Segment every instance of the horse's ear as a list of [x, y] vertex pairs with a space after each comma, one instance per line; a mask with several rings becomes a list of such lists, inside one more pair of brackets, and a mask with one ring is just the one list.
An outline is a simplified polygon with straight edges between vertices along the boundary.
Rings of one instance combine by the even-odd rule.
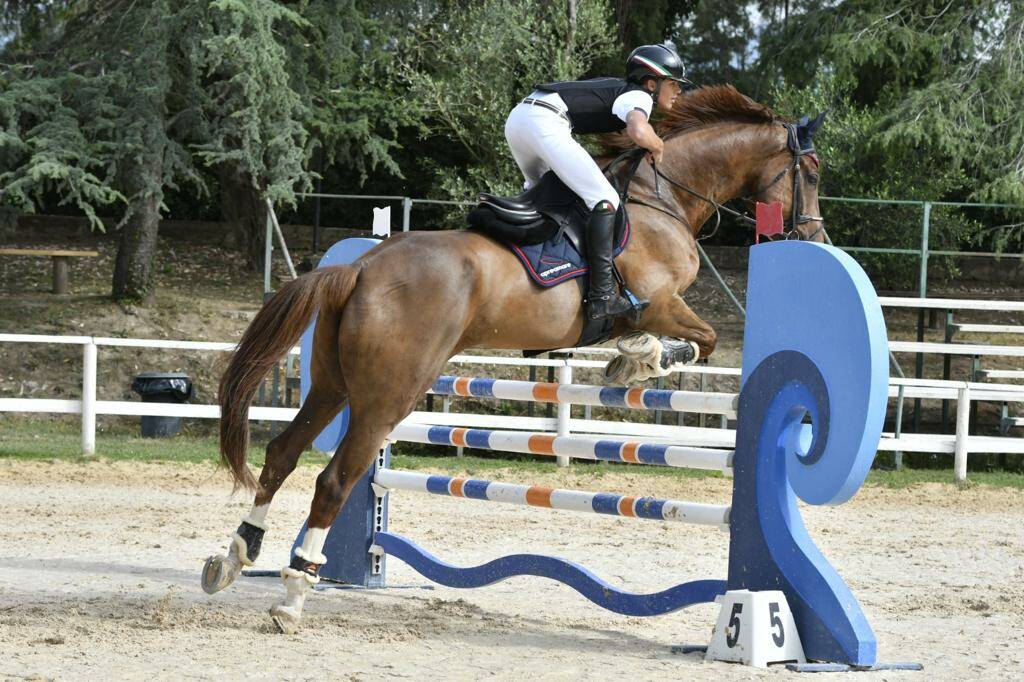
[[820, 129], [827, 114], [828, 110], [818, 113], [818, 116], [808, 123], [806, 121], [808, 117], [806, 117], [801, 121], [806, 127], [808, 137], [812, 136]]
[[809, 150], [813, 149], [812, 137], [821, 127], [828, 110], [817, 115], [813, 120], [810, 120], [810, 115], [806, 115], [800, 118], [797, 124], [796, 130], [798, 143], [801, 150]]

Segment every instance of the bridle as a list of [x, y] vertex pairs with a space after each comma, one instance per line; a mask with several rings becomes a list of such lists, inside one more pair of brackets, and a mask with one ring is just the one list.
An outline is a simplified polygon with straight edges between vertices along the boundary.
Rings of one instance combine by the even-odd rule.
[[[803, 196], [801, 178], [802, 167], [800, 161], [805, 155], [817, 168], [818, 160], [813, 146], [809, 143], [805, 146], [801, 145], [796, 125], [791, 123], [780, 123], [787, 131], [787, 147], [792, 155], [792, 162], [788, 164], [765, 186], [740, 198], [744, 201], [754, 200], [782, 180], [787, 174], [792, 173], [792, 207], [789, 223], [789, 229], [783, 232], [783, 239], [812, 240], [825, 230], [823, 217], [805, 214], [803, 210]], [[713, 199], [691, 189], [666, 175], [652, 162], [655, 179], [655, 195], [662, 200], [658, 180], [663, 179], [671, 185], [713, 206], [716, 212], [716, 223], [714, 228], [705, 239], [717, 232], [723, 211], [748, 224], [756, 225], [756, 220], [748, 214], [737, 211], [721, 204]], [[626, 194], [624, 200], [653, 208], [669, 215], [693, 230], [688, 220], [665, 207], [659, 206]], [[806, 237], [799, 232], [798, 226], [815, 221], [819, 222], [817, 229]], [[643, 154], [642, 149], [638, 154], [630, 176], [635, 173]], [[617, 160], [608, 166], [614, 166]], [[628, 190], [629, 181], [625, 183]]]
[[755, 198], [761, 195], [779, 181], [789, 172], [793, 174], [792, 193], [792, 205], [789, 234], [796, 233], [798, 225], [815, 221], [819, 223], [817, 230], [807, 237], [799, 237], [805, 240], [811, 240], [824, 230], [824, 222], [822, 216], [813, 216], [803, 213], [803, 196], [801, 178], [802, 167], [799, 160], [805, 156], [818, 168], [819, 162], [814, 147], [809, 141], [805, 148], [800, 142], [797, 126], [791, 123], [781, 123], [787, 131], [787, 147], [792, 155], [792, 163], [773, 178], [771, 182], [763, 188], [743, 199]]

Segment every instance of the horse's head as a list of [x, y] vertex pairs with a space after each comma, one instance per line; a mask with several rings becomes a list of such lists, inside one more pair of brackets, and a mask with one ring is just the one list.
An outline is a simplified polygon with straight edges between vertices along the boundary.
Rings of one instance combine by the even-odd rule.
[[776, 135], [779, 143], [778, 153], [772, 153], [760, 167], [750, 184], [751, 192], [744, 198], [750, 203], [760, 202], [768, 204], [781, 203], [786, 237], [819, 242], [825, 241], [824, 221], [820, 214], [818, 198], [818, 187], [821, 169], [821, 162], [814, 149], [812, 137], [821, 127], [826, 113], [822, 113], [811, 121], [807, 115], [797, 123], [782, 123]]
[[[783, 123], [771, 109], [741, 94], [731, 84], [692, 89], [655, 123], [658, 134], [666, 141], [665, 154], [661, 166], [650, 180], [644, 179], [640, 196], [631, 196], [632, 203], [643, 203], [676, 219], [678, 225], [696, 235], [709, 217], [724, 213], [732, 213], [744, 222], [755, 222], [749, 215], [742, 215], [721, 204], [736, 199], [745, 200], [755, 214], [755, 203], [782, 204], [782, 221], [775, 213], [773, 223], [782, 222], [785, 237], [821, 242], [827, 240], [818, 204], [818, 185], [821, 163], [814, 150], [813, 136], [820, 128], [825, 117], [822, 113], [812, 120], [806, 116], [797, 123]], [[678, 213], [662, 207], [665, 202], [657, 184], [661, 179], [672, 187]], [[633, 144], [627, 137], [605, 140], [609, 151], [622, 151]]]

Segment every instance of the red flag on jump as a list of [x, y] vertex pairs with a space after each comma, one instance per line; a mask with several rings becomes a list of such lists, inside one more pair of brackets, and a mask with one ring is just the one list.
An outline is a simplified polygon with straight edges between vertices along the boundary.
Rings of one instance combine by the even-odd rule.
[[755, 214], [756, 220], [755, 239], [755, 243], [759, 243], [761, 236], [770, 237], [784, 232], [783, 206], [781, 202], [774, 202], [768, 205], [757, 201]]

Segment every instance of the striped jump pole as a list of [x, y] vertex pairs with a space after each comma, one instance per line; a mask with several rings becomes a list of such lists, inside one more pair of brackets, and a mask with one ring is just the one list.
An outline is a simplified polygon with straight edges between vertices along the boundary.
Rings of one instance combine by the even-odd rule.
[[524, 401], [640, 409], [719, 414], [735, 419], [738, 399], [736, 394], [600, 386], [445, 376], [440, 376], [430, 390], [435, 394], [467, 397], [490, 398], [518, 401]]
[[400, 490], [545, 508], [656, 520], [716, 526], [723, 528], [728, 527], [729, 506], [724, 506], [645, 497], [635, 497], [610, 493], [569, 490], [417, 473], [384, 468], [377, 471], [373, 482], [388, 490]]
[[523, 432], [409, 424], [401, 424], [389, 435], [389, 440], [466, 447], [496, 451], [553, 456], [568, 456], [573, 458], [646, 464], [727, 472], [732, 470], [732, 451], [648, 443], [627, 440], [573, 436], [563, 436], [541, 432]]
[[[532, 486], [391, 470], [389, 446], [382, 449], [374, 467], [356, 487], [327, 537], [319, 576], [355, 585], [383, 588], [387, 556], [399, 559], [432, 581], [458, 588], [482, 587], [517, 575], [543, 576], [565, 583], [602, 607], [618, 613], [642, 616], [664, 614], [689, 605], [721, 601], [721, 611], [706, 654], [711, 660], [735, 660], [757, 665], [796, 660], [797, 670], [862, 670], [913, 667], [917, 664], [877, 665], [875, 636], [854, 595], [813, 542], [803, 524], [797, 498], [809, 504], [842, 504], [857, 492], [874, 460], [886, 411], [888, 387], [888, 352], [885, 326], [877, 296], [862, 269], [847, 254], [823, 244], [785, 240], [751, 248], [740, 396], [452, 377], [440, 377], [433, 390], [440, 394], [651, 409], [675, 409], [737, 415], [736, 451], [682, 447], [627, 440], [401, 424], [389, 439], [527, 453], [729, 471], [733, 474], [732, 504], [723, 506]], [[726, 578], [695, 580], [649, 594], [629, 594], [605, 582], [583, 567], [542, 553], [502, 556], [478, 565], [456, 567], [388, 528], [388, 491], [400, 490], [589, 513], [729, 526], [729, 554]], [[450, 526], [453, 534], [464, 530], [457, 517]], [[560, 543], [553, 532], [548, 546]], [[416, 529], [414, 514], [406, 523]], [[802, 428], [808, 416], [812, 429]]]

